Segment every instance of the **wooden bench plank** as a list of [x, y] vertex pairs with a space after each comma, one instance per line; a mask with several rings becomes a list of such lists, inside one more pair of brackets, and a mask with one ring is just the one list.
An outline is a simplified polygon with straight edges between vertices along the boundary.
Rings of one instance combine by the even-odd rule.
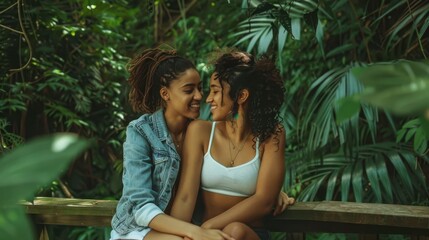
[[87, 199], [61, 198], [41, 197], [37, 197], [31, 202], [24, 202], [23, 204], [28, 214], [42, 214], [65, 215], [71, 215], [94, 216], [107, 216], [111, 218], [115, 212], [116, 208], [117, 202], [116, 200], [101, 200]]
[[23, 202], [22, 204], [25, 208], [26, 213], [30, 215], [34, 223], [38, 224], [57, 225], [80, 226], [109, 226], [116, 209], [117, 201], [115, 200], [78, 199], [41, 197], [37, 197], [31, 202]]
[[429, 207], [419, 206], [414, 206], [391, 204], [362, 203], [327, 201], [321, 202], [313, 202], [297, 203], [289, 208], [285, 213], [276, 218], [269, 220], [270, 224], [277, 225], [286, 221], [290, 222], [297, 221], [310, 221], [324, 223], [337, 223], [373, 226], [383, 226], [413, 229], [422, 229], [429, 233]]
[[[271, 218], [267, 221], [268, 228], [273, 231], [286, 232], [332, 232], [355, 233], [393, 233], [412, 234], [429, 236], [429, 207], [388, 204], [361, 203], [330, 201], [323, 201], [321, 202], [298, 202], [288, 208], [284, 213], [277, 217]], [[26, 213], [33, 217], [36, 224], [49, 224], [83, 226], [110, 226], [110, 221], [114, 213], [117, 202], [116, 200], [67, 199], [61, 198], [52, 198], [38, 197], [32, 202], [24, 202]]]
[[[278, 217], [270, 219], [268, 222], [269, 228], [278, 230], [286, 228], [292, 230], [297, 228], [298, 231], [309, 232], [307, 225], [317, 225], [316, 228], [326, 229], [332, 231], [343, 232], [362, 232], [366, 230], [373, 233], [377, 228], [379, 233], [389, 233], [400, 232], [404, 233], [429, 234], [429, 207], [388, 204], [364, 203], [341, 202], [335, 201], [325, 201], [321, 202], [314, 202], [296, 203], [294, 206], [290, 206], [288, 210]], [[285, 227], [285, 225], [294, 225], [294, 228], [290, 227]], [[335, 227], [341, 227], [338, 231]], [[303, 225], [302, 230], [298, 227]], [[293, 223], [298, 220], [298, 224]], [[330, 224], [333, 228], [329, 229]]]

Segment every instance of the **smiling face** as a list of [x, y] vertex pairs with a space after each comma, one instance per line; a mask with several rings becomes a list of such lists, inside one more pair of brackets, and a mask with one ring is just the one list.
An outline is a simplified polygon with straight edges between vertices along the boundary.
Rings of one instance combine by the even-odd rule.
[[211, 105], [210, 111], [211, 109], [212, 117], [213, 121], [222, 121], [227, 119], [230, 114], [231, 114], [234, 102], [229, 96], [230, 86], [228, 83], [224, 82], [220, 85], [219, 79], [216, 79], [216, 73], [212, 73], [210, 80], [210, 92], [207, 97], [206, 102]]
[[172, 81], [168, 87], [163, 87], [160, 92], [162, 97], [166, 103], [166, 111], [178, 116], [182, 116], [189, 119], [195, 119], [199, 117], [200, 111], [200, 103], [202, 98], [201, 87], [201, 82], [200, 77], [198, 73], [195, 69], [188, 69], [176, 79]]

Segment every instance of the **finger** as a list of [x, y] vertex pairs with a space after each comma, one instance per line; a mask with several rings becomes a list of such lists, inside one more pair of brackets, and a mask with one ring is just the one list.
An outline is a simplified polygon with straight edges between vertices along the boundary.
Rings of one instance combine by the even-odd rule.
[[283, 192], [281, 192], [284, 197], [289, 198], [287, 194], [288, 193], [286, 193], [282, 191]]
[[285, 211], [289, 205], [288, 202], [289, 201], [285, 202], [284, 202], [280, 210], [279, 214]]
[[282, 212], [282, 207], [283, 209], [282, 205], [283, 207], [283, 202], [279, 205], [275, 206], [275, 208], [273, 212], [273, 216], [277, 216], [278, 214]]
[[295, 198], [289, 198], [288, 200], [288, 204], [291, 205], [293, 205], [295, 202]]
[[236, 240], [234, 238], [227, 234], [221, 231], [220, 230], [221, 235], [227, 240]]
[[282, 208], [281, 208], [279, 213], [277, 214], [280, 214], [284, 212], [287, 208], [289, 205], [287, 201], [283, 203]]
[[284, 203], [283, 201], [279, 201], [273, 208], [273, 214], [275, 215], [279, 213], [279, 211], [281, 211], [282, 206]]

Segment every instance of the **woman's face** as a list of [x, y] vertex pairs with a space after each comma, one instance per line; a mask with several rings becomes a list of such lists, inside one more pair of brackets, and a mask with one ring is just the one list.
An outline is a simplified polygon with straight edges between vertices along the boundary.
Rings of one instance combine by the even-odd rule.
[[232, 111], [234, 101], [229, 97], [230, 86], [227, 82], [222, 82], [222, 87], [220, 84], [219, 79], [215, 79], [217, 74], [213, 73], [210, 79], [210, 92], [207, 97], [206, 102], [211, 105], [210, 111], [211, 109], [212, 117], [213, 121], [222, 121], [226, 120]]
[[167, 89], [168, 95], [168, 99], [166, 102], [167, 106], [166, 109], [172, 113], [178, 115], [191, 119], [195, 119], [199, 117], [200, 111], [200, 103], [202, 99], [201, 86], [201, 82], [199, 74], [195, 69], [189, 69], [183, 73], [178, 79], [171, 81], [170, 85]]

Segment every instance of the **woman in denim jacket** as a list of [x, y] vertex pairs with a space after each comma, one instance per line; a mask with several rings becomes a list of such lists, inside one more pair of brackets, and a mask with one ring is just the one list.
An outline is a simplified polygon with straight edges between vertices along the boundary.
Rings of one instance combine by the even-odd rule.
[[[129, 123], [126, 134], [126, 139], [124, 143], [123, 192], [112, 221], [111, 239], [145, 239], [170, 240], [188, 238], [196, 240], [203, 239], [231, 239], [228, 235], [218, 230], [205, 229], [187, 222], [176, 219], [167, 215], [171, 209], [170, 201], [175, 196], [175, 186], [181, 161], [180, 156], [188, 123], [199, 116], [200, 102], [202, 98], [200, 77], [193, 64], [188, 60], [176, 55], [175, 51], [167, 51], [159, 49], [147, 49], [131, 61], [129, 69], [130, 73], [129, 81], [131, 88], [129, 98], [134, 111], [146, 113], [139, 118]], [[281, 193], [275, 212], [282, 212], [289, 203], [287, 195]]]

